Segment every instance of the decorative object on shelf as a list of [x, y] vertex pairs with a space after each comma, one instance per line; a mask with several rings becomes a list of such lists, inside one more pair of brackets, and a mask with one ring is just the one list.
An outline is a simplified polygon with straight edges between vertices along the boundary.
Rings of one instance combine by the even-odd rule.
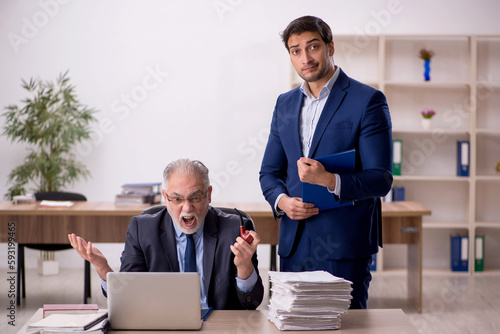
[[434, 53], [432, 50], [422, 49], [420, 50], [419, 59], [420, 57], [423, 61], [424, 59], [424, 77], [425, 81], [430, 81], [430, 63], [431, 59], [434, 55]]
[[432, 127], [432, 118], [436, 113], [434, 110], [430, 109], [425, 109], [421, 111], [422, 117], [422, 127], [427, 130], [431, 129]]
[[75, 149], [77, 144], [90, 139], [91, 131], [90, 124], [98, 120], [93, 115], [96, 111], [80, 103], [74, 87], [69, 84], [68, 71], [58, 77], [56, 83], [33, 78], [28, 82], [22, 80], [22, 87], [32, 95], [22, 100], [23, 106], [11, 105], [5, 107], [6, 112], [2, 115], [5, 119], [3, 135], [7, 136], [11, 141], [26, 144], [29, 150], [23, 164], [16, 167], [11, 171], [8, 177], [8, 182], [12, 184], [5, 196], [11, 199], [15, 196], [27, 193], [25, 187], [31, 183], [35, 188], [35, 192], [61, 191], [65, 185], [71, 184], [83, 177], [86, 178], [91, 174], [81, 161], [77, 160]]
[[498, 161], [496, 167], [496, 172], [500, 174], [500, 161]]

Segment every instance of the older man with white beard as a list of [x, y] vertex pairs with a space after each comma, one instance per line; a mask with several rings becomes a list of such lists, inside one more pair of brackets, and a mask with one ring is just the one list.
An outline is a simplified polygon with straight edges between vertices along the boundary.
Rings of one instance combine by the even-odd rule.
[[[162, 192], [166, 208], [156, 213], [137, 216], [132, 218], [127, 233], [124, 250], [121, 257], [121, 271], [148, 272], [179, 272], [190, 271], [185, 262], [188, 243], [194, 241], [196, 257], [196, 270], [200, 275], [201, 283], [201, 307], [219, 309], [256, 309], [263, 300], [263, 285], [258, 270], [256, 249], [260, 239], [256, 231], [249, 231], [254, 239], [250, 244], [240, 237], [240, 216], [224, 213], [218, 209], [210, 206], [212, 189], [209, 180], [208, 170], [201, 162], [181, 159], [173, 162], [166, 167], [163, 174], [164, 180]], [[112, 270], [103, 254], [89, 242], [71, 233], [68, 238], [81, 257], [94, 265], [101, 279], [103, 292], [106, 296], [106, 274]]]

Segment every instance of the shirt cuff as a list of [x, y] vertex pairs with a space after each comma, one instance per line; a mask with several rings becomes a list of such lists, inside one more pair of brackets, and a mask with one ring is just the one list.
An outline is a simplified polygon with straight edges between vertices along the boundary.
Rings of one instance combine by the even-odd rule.
[[340, 176], [338, 174], [334, 174], [336, 179], [335, 189], [334, 187], [333, 191], [331, 188], [327, 188], [329, 192], [335, 194], [335, 195], [340, 197], [341, 181]]
[[107, 281], [106, 281], [101, 278], [100, 277], [101, 282], [101, 286], [102, 288], [105, 292], [107, 295]]
[[279, 200], [285, 195], [285, 193], [281, 193], [277, 198], [274, 205], [274, 210], [276, 213], [276, 215], [280, 217], [284, 215], [284, 211], [280, 210], [278, 207]]
[[238, 278], [236, 275], [236, 281], [238, 289], [242, 292], [245, 293], [252, 291], [257, 281], [257, 274], [254, 267], [252, 274], [245, 280]]

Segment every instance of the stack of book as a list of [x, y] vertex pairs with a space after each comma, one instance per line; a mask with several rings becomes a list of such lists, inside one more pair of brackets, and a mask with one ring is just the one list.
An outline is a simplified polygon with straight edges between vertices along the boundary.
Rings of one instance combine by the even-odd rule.
[[340, 316], [348, 311], [351, 299], [352, 283], [342, 278], [336, 277], [325, 271], [299, 272], [276, 272], [269, 272], [272, 294], [269, 303], [268, 319], [280, 330], [328, 330], [339, 329], [341, 325]]
[[161, 199], [161, 195], [160, 190], [161, 183], [139, 183], [135, 184], [127, 184], [123, 185], [121, 193], [116, 195], [115, 199], [115, 203], [121, 205], [151, 204], [160, 203]]

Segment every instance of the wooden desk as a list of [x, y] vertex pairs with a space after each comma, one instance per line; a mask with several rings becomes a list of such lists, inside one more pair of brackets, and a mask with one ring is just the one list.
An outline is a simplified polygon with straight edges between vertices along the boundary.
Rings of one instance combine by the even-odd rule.
[[[366, 310], [350, 310], [345, 314], [341, 316], [341, 330], [321, 331], [319, 333], [335, 333], [368, 334], [386, 334], [395, 333], [418, 334], [417, 330], [410, 323], [408, 319], [401, 309], [370, 309]], [[223, 333], [250, 333], [271, 334], [284, 333], [276, 328], [274, 324], [267, 320], [267, 311], [213, 311], [208, 320], [202, 326], [201, 332], [218, 334]], [[189, 333], [198, 333], [201, 331], [154, 331], [154, 333], [184, 334]], [[42, 315], [42, 309], [39, 309], [28, 322], [29, 323], [41, 319]], [[126, 334], [132, 334], [151, 333], [151, 331], [127, 331]], [[28, 334], [25, 324], [18, 332], [18, 334]], [[318, 334], [318, 331], [300, 331], [301, 334]], [[123, 331], [114, 331], [110, 330], [106, 333], [123, 333]]]
[[[67, 236], [70, 232], [81, 236], [87, 240], [104, 243], [125, 242], [126, 233], [131, 217], [138, 215], [152, 205], [116, 205], [112, 202], [74, 202], [74, 205], [68, 208], [40, 208], [37, 203], [15, 205], [10, 202], [0, 202], [0, 242], [8, 242], [8, 223], [12, 221], [16, 222], [16, 242], [27, 244], [69, 244]], [[267, 203], [212, 203], [212, 206], [223, 206], [231, 208], [237, 208], [246, 212], [252, 217], [261, 238], [261, 243], [274, 245], [278, 245], [279, 229], [279, 222], [275, 221]]]
[[413, 304], [418, 312], [422, 313], [422, 217], [425, 215], [430, 215], [431, 211], [427, 209], [422, 205], [416, 202], [408, 202], [398, 201], [396, 202], [382, 203], [382, 221], [383, 225], [382, 229], [383, 241], [384, 244], [407, 244], [408, 248], [407, 257], [407, 282], [408, 298]]
[[[10, 202], [0, 202], [0, 242], [8, 242], [8, 223], [12, 221], [16, 222], [16, 242], [26, 244], [70, 244], [66, 236], [70, 233], [75, 233], [92, 242], [105, 243], [124, 242], [131, 217], [139, 214], [150, 205], [127, 206], [118, 206], [111, 202], [76, 202], [71, 208], [40, 208], [37, 203], [15, 205]], [[413, 302], [419, 312], [421, 312], [422, 296], [422, 216], [431, 214], [430, 210], [415, 202], [392, 202], [382, 204], [383, 230], [383, 244], [408, 244], [408, 296]], [[261, 238], [261, 244], [271, 244], [271, 270], [276, 270], [276, 248], [279, 236], [279, 221], [275, 220], [268, 204], [264, 202], [256, 203], [229, 203], [212, 203], [212, 206], [235, 207], [248, 213], [254, 221], [257, 231]]]

